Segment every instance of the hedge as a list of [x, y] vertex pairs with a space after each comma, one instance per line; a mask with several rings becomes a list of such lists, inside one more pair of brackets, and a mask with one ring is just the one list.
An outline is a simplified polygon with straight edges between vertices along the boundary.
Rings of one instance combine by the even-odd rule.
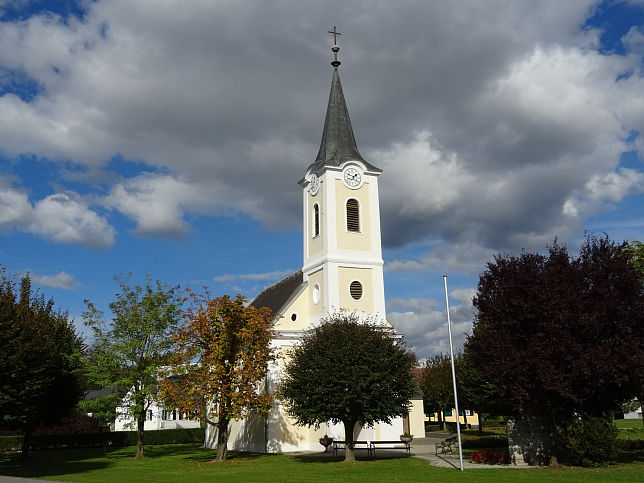
[[462, 438], [462, 447], [465, 449], [497, 448], [508, 448], [508, 440], [506, 436], [492, 436], [476, 437], [466, 436]]
[[[121, 431], [119, 432], [83, 433], [52, 435], [44, 435], [32, 436], [31, 449], [36, 450], [67, 448], [82, 448], [111, 446], [118, 447], [137, 445], [137, 431]], [[203, 428], [192, 428], [188, 429], [173, 429], [144, 431], [144, 441], [146, 445], [176, 444], [185, 443], [202, 443], [205, 438], [205, 432]], [[0, 436], [0, 451], [18, 451], [22, 445], [22, 436]]]
[[644, 450], [644, 440], [640, 439], [618, 439], [617, 444], [618, 448], [622, 450]]

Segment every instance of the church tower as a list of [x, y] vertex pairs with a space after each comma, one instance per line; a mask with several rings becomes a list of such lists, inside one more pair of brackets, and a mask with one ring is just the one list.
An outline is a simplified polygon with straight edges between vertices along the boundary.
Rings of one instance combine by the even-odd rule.
[[[375, 315], [384, 322], [385, 308], [378, 188], [378, 177], [382, 171], [365, 160], [358, 150], [342, 89], [338, 69], [341, 63], [337, 59], [338, 45], [332, 47], [334, 54], [332, 81], [320, 149], [315, 160], [307, 169], [304, 178], [299, 182], [303, 189], [303, 278], [311, 290], [311, 323], [330, 312], [345, 310]], [[339, 35], [334, 29], [331, 34]]]
[[[315, 161], [309, 165], [299, 183], [303, 192], [303, 265], [301, 269], [266, 288], [252, 301], [253, 306], [270, 308], [274, 316], [272, 345], [276, 358], [269, 367], [263, 390], [273, 393], [278, 389], [283, 369], [294, 346], [325, 316], [343, 310], [374, 317], [386, 325], [379, 207], [378, 180], [381, 170], [367, 162], [358, 151], [340, 81], [337, 55], [339, 47], [335, 44], [331, 87], [320, 148]], [[298, 426], [288, 415], [278, 399], [267, 418], [249, 417], [231, 425], [229, 449], [274, 453], [320, 449], [319, 438], [326, 434], [341, 440], [345, 434], [342, 426], [331, 422], [319, 428]], [[371, 428], [361, 428], [357, 440], [396, 440], [403, 430], [403, 418], [394, 418], [390, 424], [380, 423]], [[424, 437], [422, 398], [413, 401], [410, 432], [417, 437]], [[207, 438], [209, 447], [216, 444], [215, 431], [208, 431]], [[333, 28], [334, 42], [338, 32]]]

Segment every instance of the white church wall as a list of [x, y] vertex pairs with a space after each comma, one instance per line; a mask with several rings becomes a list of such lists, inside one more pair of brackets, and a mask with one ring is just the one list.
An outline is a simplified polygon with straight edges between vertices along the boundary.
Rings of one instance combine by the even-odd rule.
[[425, 416], [424, 412], [423, 399], [419, 399], [417, 400], [412, 400], [412, 406], [409, 412], [409, 422], [410, 434], [416, 438], [425, 438], [425, 427], [424, 420]]

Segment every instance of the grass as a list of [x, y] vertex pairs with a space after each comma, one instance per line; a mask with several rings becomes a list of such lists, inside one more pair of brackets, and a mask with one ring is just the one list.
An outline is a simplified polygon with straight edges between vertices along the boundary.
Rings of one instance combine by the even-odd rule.
[[637, 439], [644, 440], [644, 426], [641, 419], [621, 419], [619, 420], [615, 420], [614, 422], [618, 429], [618, 439]]
[[586, 483], [590, 480], [612, 482], [642, 481], [644, 474], [644, 451], [624, 453], [619, 465], [592, 469], [562, 467], [521, 469], [501, 468], [468, 469], [463, 473], [451, 468], [438, 468], [430, 466], [426, 460], [415, 458], [401, 458], [362, 460], [353, 465], [343, 464], [341, 458], [285, 455], [264, 455], [234, 452], [225, 464], [209, 464], [214, 452], [193, 444], [152, 446], [146, 448], [146, 458], [137, 460], [133, 458], [135, 447], [111, 449], [107, 455], [100, 449], [42, 451], [34, 453], [28, 462], [21, 463], [15, 454], [0, 454], [0, 475], [52, 479], [57, 481], [100, 482], [126, 481], [131, 482], [194, 482], [211, 480], [221, 482], [299, 482], [319, 480], [408, 482], [426, 480], [436, 482], [484, 482], [561, 481]]

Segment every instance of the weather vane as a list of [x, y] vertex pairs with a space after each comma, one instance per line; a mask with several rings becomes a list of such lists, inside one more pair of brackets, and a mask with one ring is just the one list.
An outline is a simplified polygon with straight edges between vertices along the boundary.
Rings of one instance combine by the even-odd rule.
[[342, 63], [338, 61], [337, 54], [340, 49], [338, 45], [337, 44], [337, 36], [342, 35], [341, 33], [337, 31], [336, 26], [334, 26], [332, 31], [328, 31], [329, 34], [333, 35], [334, 40], [334, 44], [332, 48], [332, 50], [334, 53], [334, 61], [330, 64], [336, 68]]

